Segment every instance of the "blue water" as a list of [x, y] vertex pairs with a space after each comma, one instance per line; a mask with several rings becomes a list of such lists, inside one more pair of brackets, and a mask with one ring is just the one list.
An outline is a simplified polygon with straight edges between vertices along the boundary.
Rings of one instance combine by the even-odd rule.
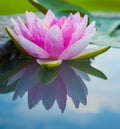
[[13, 99], [14, 91], [10, 93], [4, 94], [0, 94], [0, 129], [120, 129], [120, 100], [119, 102], [120, 94], [120, 66], [119, 68], [120, 60], [120, 50], [118, 49], [113, 49], [114, 48], [111, 49], [105, 53], [95, 58], [96, 59], [92, 61], [92, 66], [102, 71], [106, 75], [108, 79], [106, 80], [90, 75], [88, 80], [91, 80], [89, 81], [83, 79], [85, 84], [86, 84], [88, 92], [87, 99], [87, 105], [81, 104], [81, 102], [79, 108], [75, 108], [75, 107], [72, 100], [68, 95], [67, 98], [67, 102], [66, 107], [63, 113], [62, 114], [56, 102], [54, 104], [49, 111], [45, 109], [42, 102], [38, 103], [31, 111], [28, 107], [28, 104], [27, 99], [28, 95], [26, 92], [25, 94], [21, 99], [19, 98], [14, 101], [11, 99]]

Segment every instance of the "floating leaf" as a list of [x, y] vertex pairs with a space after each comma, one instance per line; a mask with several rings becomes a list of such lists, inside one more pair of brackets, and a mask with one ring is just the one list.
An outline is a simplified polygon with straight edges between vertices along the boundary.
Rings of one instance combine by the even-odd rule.
[[111, 34], [111, 37], [113, 37], [120, 40], [120, 29], [115, 31]]
[[97, 32], [93, 39], [91, 43], [94, 44], [100, 45], [102, 46], [109, 45], [113, 47], [120, 47], [120, 28], [119, 30], [120, 23], [120, 19], [118, 18], [114, 19], [116, 18], [98, 18], [97, 21]]
[[111, 47], [116, 47], [120, 48], [120, 40], [119, 31], [117, 31], [119, 30], [115, 31], [111, 34], [113, 35], [109, 35], [101, 31], [98, 31], [95, 36], [92, 40], [91, 43], [94, 44], [103, 46], [108, 45], [113, 46]]
[[111, 34], [116, 30], [119, 25], [120, 27], [120, 20], [117, 20], [113, 21], [113, 22], [109, 29], [108, 28], [108, 33]]
[[120, 23], [120, 19], [118, 18], [97, 18], [96, 16], [97, 20], [96, 18], [97, 24], [96, 25], [98, 30], [99, 30], [108, 34], [109, 35], [113, 32], [119, 27]]

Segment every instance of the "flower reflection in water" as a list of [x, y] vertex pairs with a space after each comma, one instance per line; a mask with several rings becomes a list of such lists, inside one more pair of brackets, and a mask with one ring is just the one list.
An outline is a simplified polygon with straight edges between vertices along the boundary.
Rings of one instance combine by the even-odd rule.
[[90, 80], [89, 74], [99, 77], [106, 80], [106, 76], [100, 71], [90, 65], [91, 61], [90, 60], [74, 61], [68, 61], [64, 62], [61, 66], [54, 68], [44, 68], [39, 66], [32, 58], [23, 56], [19, 56], [19, 58], [15, 57], [8, 62], [3, 65], [2, 66], [0, 70], [0, 93], [7, 93], [13, 91], [14, 91], [14, 95], [13, 100], [17, 99], [18, 97], [22, 98], [27, 91], [28, 93], [28, 103], [30, 110], [34, 107], [41, 101], [45, 108], [48, 110], [52, 107], [55, 101], [56, 101], [62, 113], [64, 111], [66, 106], [67, 96], [69, 96], [72, 100], [76, 108], [78, 108], [80, 103], [81, 103], [85, 105], [87, 104], [87, 95], [88, 93], [87, 88], [83, 80], [83, 79]]

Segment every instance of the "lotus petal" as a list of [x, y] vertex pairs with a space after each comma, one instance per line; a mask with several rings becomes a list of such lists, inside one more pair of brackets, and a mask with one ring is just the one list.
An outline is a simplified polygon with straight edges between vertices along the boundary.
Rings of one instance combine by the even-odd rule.
[[21, 36], [18, 36], [18, 40], [20, 44], [24, 49], [25, 50], [32, 56], [38, 58], [48, 58], [49, 56], [49, 54], [42, 48], [38, 46], [32, 42], [25, 38]]
[[101, 46], [96, 46], [95, 48], [95, 46], [91, 48], [87, 48], [83, 50], [80, 54], [70, 60], [78, 60], [91, 58], [103, 53], [103, 52], [107, 51], [110, 47], [111, 46], [99, 47]]
[[87, 35], [78, 41], [67, 48], [60, 54], [59, 59], [61, 59], [61, 58], [65, 60], [71, 59], [72, 58], [76, 56], [87, 47], [90, 41], [94, 35], [95, 34], [95, 30], [93, 30], [93, 32], [88, 35]]

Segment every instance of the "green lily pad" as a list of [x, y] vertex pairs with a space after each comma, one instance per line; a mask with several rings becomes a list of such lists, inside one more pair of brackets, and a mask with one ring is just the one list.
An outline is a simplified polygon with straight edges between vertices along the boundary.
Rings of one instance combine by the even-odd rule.
[[100, 20], [100, 17], [97, 21], [97, 26], [96, 24], [97, 30], [97, 32], [93, 39], [91, 43], [93, 44], [102, 45], [100, 46], [111, 45], [109, 46], [120, 48], [120, 27], [119, 29], [120, 23], [120, 19], [118, 18], [114, 19], [116, 18], [101, 18]]
[[118, 18], [97, 18], [96, 16], [96, 22], [97, 20], [96, 25], [98, 32], [99, 30], [108, 34], [109, 35], [117, 29], [117, 28], [120, 24], [120, 19]]
[[109, 45], [113, 47], [115, 47], [120, 48], [120, 35], [118, 34], [120, 34], [119, 30], [114, 31], [111, 35], [110, 35], [102, 31], [98, 31], [95, 36], [92, 40], [91, 43], [94, 44], [102, 46]]
[[38, 72], [38, 77], [41, 83], [45, 84], [49, 84], [55, 80], [58, 74], [57, 70], [54, 68], [49, 69], [47, 68], [40, 68]]

